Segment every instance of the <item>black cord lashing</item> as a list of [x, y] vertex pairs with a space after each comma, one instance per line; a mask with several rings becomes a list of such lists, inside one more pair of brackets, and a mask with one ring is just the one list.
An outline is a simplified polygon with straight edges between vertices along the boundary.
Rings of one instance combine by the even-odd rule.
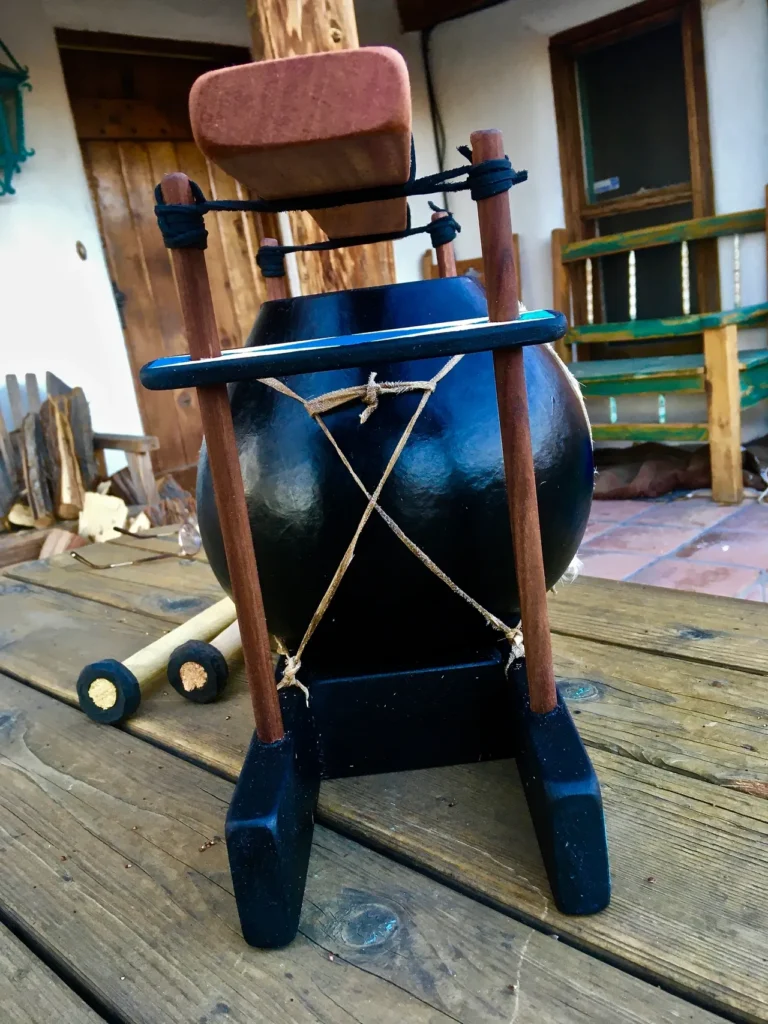
[[351, 236], [302, 245], [282, 246], [261, 246], [257, 252], [256, 261], [264, 277], [285, 277], [284, 256], [290, 253], [328, 251], [348, 247], [396, 240], [421, 234], [430, 234], [432, 245], [436, 248], [441, 245], [452, 243], [462, 227], [450, 213], [430, 202], [429, 206], [435, 212], [447, 214], [421, 227], [408, 227], [402, 231], [360, 236]]
[[[404, 184], [381, 186], [318, 195], [276, 200], [253, 199], [245, 200], [207, 200], [199, 187], [190, 181], [193, 200], [192, 204], [168, 204], [164, 202], [160, 184], [155, 189], [155, 214], [167, 248], [205, 248], [208, 240], [203, 218], [205, 213], [213, 211], [273, 213], [330, 208], [441, 192], [456, 192], [469, 190], [474, 200], [481, 200], [506, 191], [527, 179], [527, 171], [514, 171], [507, 156], [499, 159], [466, 165], [419, 178], [413, 177]], [[384, 236], [363, 236], [363, 240], [344, 240], [343, 244], [352, 245], [363, 244], [371, 240], [393, 240], [419, 232], [409, 227], [406, 231]], [[334, 240], [332, 244], [314, 243], [319, 247], [340, 248], [343, 240]], [[459, 152], [471, 159], [469, 147], [460, 147]], [[415, 173], [415, 159], [411, 158], [411, 174]]]

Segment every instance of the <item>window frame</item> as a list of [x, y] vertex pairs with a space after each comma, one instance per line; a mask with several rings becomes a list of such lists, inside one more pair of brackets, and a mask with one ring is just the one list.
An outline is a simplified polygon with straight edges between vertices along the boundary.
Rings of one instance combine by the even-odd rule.
[[[705, 65], [700, 0], [645, 0], [640, 3], [551, 37], [549, 47], [558, 139], [565, 218], [568, 241], [581, 241], [595, 236], [597, 218], [691, 202], [693, 219], [715, 214]], [[689, 183], [676, 184], [590, 204], [586, 185], [581, 113], [577, 80], [577, 61], [581, 55], [673, 22], [681, 24], [691, 175]], [[720, 310], [719, 275], [716, 239], [697, 243], [696, 273], [699, 304], [701, 312]], [[574, 315], [578, 323], [586, 322], [584, 267], [574, 267]]]

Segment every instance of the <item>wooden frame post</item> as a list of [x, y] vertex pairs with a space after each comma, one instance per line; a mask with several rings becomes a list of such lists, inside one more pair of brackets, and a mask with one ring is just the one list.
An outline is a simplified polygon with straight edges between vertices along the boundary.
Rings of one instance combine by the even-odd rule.
[[[553, 309], [563, 313], [571, 325], [571, 310], [569, 276], [568, 270], [562, 261], [562, 249], [568, 239], [568, 234], [565, 228], [555, 228], [551, 234], [551, 249], [553, 292]], [[571, 361], [571, 351], [565, 339], [560, 339], [554, 343], [555, 351], [562, 360], [567, 363]]]
[[[245, 666], [256, 725], [256, 734], [262, 743], [274, 743], [284, 735], [281, 711], [271, 660], [267, 628], [242, 479], [227, 388], [223, 384], [197, 388], [200, 409], [227, 563], [241, 630]], [[191, 359], [218, 357], [221, 353], [204, 253], [198, 249], [173, 249], [172, 257]], [[165, 174], [161, 184], [165, 203], [189, 204], [193, 202], [189, 179], [184, 173]]]
[[[283, 299], [288, 298], [288, 292], [287, 281], [285, 275], [280, 277], [267, 277], [262, 275], [265, 283], [266, 293], [268, 301]], [[261, 246], [272, 247], [277, 247], [279, 244], [278, 239], [269, 237], [262, 240]]]
[[[435, 247], [439, 277], [444, 278], [457, 276], [457, 269], [454, 246], [452, 242]], [[448, 212], [436, 212], [432, 214], [431, 221], [433, 222], [448, 216]]]
[[741, 451], [741, 416], [737, 325], [731, 325], [704, 331], [705, 384], [707, 399], [710, 456], [713, 500], [727, 504], [739, 504], [743, 499], [743, 481]]
[[[522, 348], [495, 350], [494, 362], [502, 444], [525, 647], [530, 706], [534, 713], [546, 713], [556, 708], [557, 696], [552, 659], [544, 570]], [[477, 202], [489, 317], [491, 321], [516, 320], [520, 314], [515, 268], [513, 240], [508, 193], [504, 193]], [[498, 130], [484, 130], [471, 134], [473, 163], [505, 156], [502, 135]]]

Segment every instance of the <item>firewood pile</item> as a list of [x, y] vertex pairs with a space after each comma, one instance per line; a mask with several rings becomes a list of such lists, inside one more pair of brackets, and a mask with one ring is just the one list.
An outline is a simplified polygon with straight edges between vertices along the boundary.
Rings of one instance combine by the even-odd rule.
[[[15, 375], [5, 377], [10, 420], [8, 424], [0, 409], [0, 565], [60, 552], [93, 540], [105, 540], [115, 536], [115, 528], [128, 529], [187, 522], [195, 513], [194, 498], [170, 476], [154, 479], [150, 452], [158, 447], [157, 438], [94, 434], [88, 403], [82, 388], [70, 387], [49, 372], [45, 382], [45, 400], [41, 401], [36, 375], [26, 374], [24, 394]], [[125, 452], [129, 465], [108, 477], [104, 449], [118, 449]]]

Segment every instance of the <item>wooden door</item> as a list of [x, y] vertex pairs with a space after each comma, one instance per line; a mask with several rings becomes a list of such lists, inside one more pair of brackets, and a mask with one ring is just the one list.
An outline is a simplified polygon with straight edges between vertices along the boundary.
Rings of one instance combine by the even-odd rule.
[[[152, 393], [142, 387], [137, 376], [142, 365], [154, 358], [187, 352], [171, 261], [153, 216], [154, 187], [168, 171], [182, 170], [201, 186], [207, 196], [218, 199], [247, 197], [241, 186], [204, 158], [193, 142], [187, 111], [187, 98], [192, 82], [205, 71], [250, 59], [247, 51], [241, 49], [181, 44], [103, 36], [99, 34], [59, 32], [59, 41], [66, 82], [110, 273], [119, 307], [145, 432], [159, 437], [161, 446], [154, 456], [155, 472], [181, 472], [196, 464], [203, 433], [194, 389]], [[276, 226], [250, 214], [207, 214], [208, 243], [207, 260], [222, 347], [244, 346], [266, 291], [254, 260], [259, 237], [274, 232]]]

